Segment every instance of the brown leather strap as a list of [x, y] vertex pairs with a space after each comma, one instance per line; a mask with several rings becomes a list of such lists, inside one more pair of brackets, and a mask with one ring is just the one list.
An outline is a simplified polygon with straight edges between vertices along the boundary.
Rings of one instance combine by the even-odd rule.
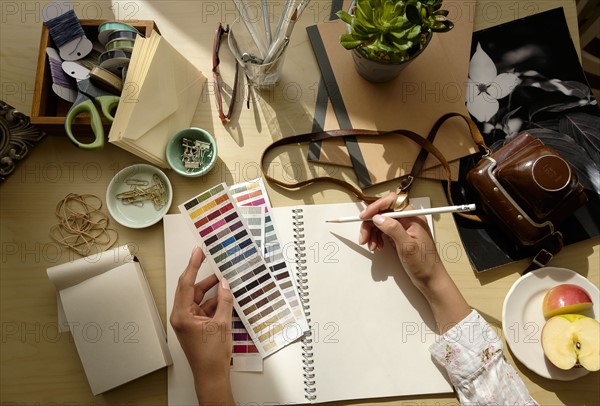
[[450, 194], [451, 173], [449, 165], [442, 153], [432, 143], [439, 129], [446, 120], [453, 117], [461, 117], [469, 126], [470, 132], [474, 140], [482, 149], [487, 150], [482, 137], [475, 124], [467, 117], [458, 113], [448, 113], [438, 119], [429, 133], [427, 139], [412, 131], [401, 129], [389, 131], [363, 130], [356, 129], [323, 131], [292, 136], [275, 141], [264, 150], [261, 159], [261, 168], [266, 179], [273, 183], [286, 188], [295, 189], [317, 182], [331, 182], [339, 185], [349, 190], [360, 199], [368, 203], [378, 200], [378, 196], [368, 196], [346, 181], [330, 177], [318, 177], [293, 183], [289, 183], [276, 179], [269, 175], [265, 167], [265, 157], [269, 152], [278, 147], [286, 145], [320, 141], [337, 137], [342, 137], [350, 135], [355, 136], [378, 137], [388, 135], [397, 135], [411, 140], [422, 147], [421, 151], [410, 174], [401, 178], [400, 189], [406, 192], [410, 185], [410, 180], [419, 174], [427, 156], [430, 152], [442, 164], [446, 172], [448, 182], [447, 191], [449, 198]]
[[[465, 121], [469, 128], [470, 133], [473, 140], [483, 153], [488, 154], [492, 152], [487, 146], [479, 130], [474, 122], [468, 117], [460, 113], [452, 112], [445, 114], [438, 119], [430, 131], [426, 139], [432, 143], [433, 143], [436, 135], [442, 125], [450, 118], [457, 117], [461, 118]], [[411, 171], [411, 175], [415, 177], [421, 172], [427, 156], [429, 152], [426, 148], [422, 148]]]
[[[447, 119], [454, 117], [459, 117], [463, 119], [468, 126], [472, 139], [479, 148], [481, 152], [487, 155], [492, 153], [487, 145], [486, 145], [482, 135], [474, 122], [468, 117], [460, 113], [452, 112], [442, 115], [436, 122], [430, 131], [427, 138], [432, 143], [440, 127], [445, 123]], [[428, 150], [426, 148], [422, 148], [420, 153], [411, 172], [411, 176], [416, 177], [421, 171], [426, 158], [428, 154]], [[478, 215], [465, 213], [458, 213], [461, 217], [478, 222], [483, 222], [482, 218]], [[448, 179], [446, 191], [447, 198], [450, 204], [454, 206], [450, 186], [451, 180]], [[450, 174], [449, 168], [446, 173]]]
[[522, 273], [524, 275], [536, 269], [546, 266], [552, 259], [552, 258], [562, 250], [564, 244], [563, 241], [563, 236], [561, 232], [554, 232], [549, 236], [541, 243], [541, 247], [539, 252], [535, 256], [530, 264]]
[[[452, 202], [450, 190], [451, 178], [451, 171], [448, 163], [443, 155], [433, 144], [436, 135], [440, 128], [449, 118], [460, 117], [467, 123], [471, 135], [474, 141], [484, 153], [489, 153], [489, 149], [486, 145], [480, 132], [475, 123], [468, 117], [462, 114], [453, 112], [441, 116], [433, 126], [426, 139], [418, 134], [409, 130], [400, 129], [389, 131], [364, 130], [360, 129], [333, 130], [302, 134], [283, 138], [274, 142], [264, 150], [261, 159], [261, 168], [266, 179], [273, 183], [286, 188], [295, 189], [317, 182], [331, 182], [339, 185], [349, 190], [361, 200], [367, 203], [375, 201], [379, 197], [366, 195], [362, 191], [345, 181], [331, 177], [318, 177], [294, 183], [289, 183], [276, 179], [269, 175], [265, 167], [265, 158], [268, 152], [278, 147], [286, 145], [320, 141], [336, 137], [353, 136], [359, 136], [376, 137], [388, 135], [396, 135], [408, 138], [421, 146], [421, 150], [409, 175], [400, 177], [399, 192], [407, 193], [412, 181], [421, 171], [429, 153], [435, 156], [445, 169], [447, 177], [447, 198]], [[482, 221], [478, 216], [470, 215], [464, 216], [473, 220]]]

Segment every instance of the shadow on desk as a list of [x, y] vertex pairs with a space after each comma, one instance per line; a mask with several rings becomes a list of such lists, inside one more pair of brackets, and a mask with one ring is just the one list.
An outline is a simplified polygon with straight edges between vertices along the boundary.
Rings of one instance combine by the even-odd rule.
[[[563, 248], [548, 265], [548, 267], [565, 268], [570, 269], [587, 278], [589, 271], [589, 263], [588, 259], [594, 253], [593, 246], [600, 243], [600, 236], [592, 239], [587, 240], [576, 243]], [[530, 263], [531, 259], [525, 259], [493, 269], [475, 274], [481, 285], [485, 285], [515, 274], [520, 274], [527, 268]]]
[[[520, 374], [524, 375], [532, 382], [540, 387], [544, 390], [553, 393], [561, 400], [564, 405], [597, 405], [600, 401], [600, 395], [598, 391], [598, 386], [600, 379], [600, 374], [592, 372], [585, 376], [576, 379], [572, 381], [558, 381], [544, 378], [531, 371], [515, 357], [507, 346], [505, 346], [505, 351], [510, 351], [512, 356], [514, 366]], [[535, 399], [537, 394], [531, 390], [531, 386], [529, 386], [531, 396]]]

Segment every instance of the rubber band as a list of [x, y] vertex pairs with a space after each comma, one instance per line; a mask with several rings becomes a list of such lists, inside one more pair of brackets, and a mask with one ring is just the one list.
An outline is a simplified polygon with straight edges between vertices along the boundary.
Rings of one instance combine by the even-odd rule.
[[116, 243], [118, 236], [117, 231], [108, 227], [109, 219], [107, 215], [100, 211], [103, 202], [97, 196], [89, 194], [81, 195], [70, 193], [56, 205], [55, 213], [60, 222], [50, 228], [50, 235], [53, 240], [63, 247], [68, 247], [82, 256], [86, 256], [90, 254], [92, 248], [100, 245], [103, 251], [111, 247]]

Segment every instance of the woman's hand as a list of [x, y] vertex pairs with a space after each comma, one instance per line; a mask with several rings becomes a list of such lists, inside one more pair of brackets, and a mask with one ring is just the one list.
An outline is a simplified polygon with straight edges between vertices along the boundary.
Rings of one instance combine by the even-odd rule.
[[[174, 330], [191, 367], [195, 382], [198, 399], [201, 405], [212, 402], [222, 404], [233, 404], [229, 373], [232, 350], [231, 323], [232, 323], [233, 297], [227, 281], [223, 279], [220, 283], [216, 275], [212, 275], [195, 284], [199, 268], [205, 258], [201, 249], [196, 247], [192, 253], [188, 266], [180, 277], [175, 294], [174, 305], [170, 318], [170, 322]], [[207, 300], [202, 303], [206, 292], [218, 283], [217, 296]]]
[[359, 216], [364, 219], [372, 219], [372, 221], [364, 221], [361, 226], [359, 240], [360, 245], [367, 243], [370, 250], [374, 251], [384, 247], [384, 235], [388, 237], [393, 243], [401, 263], [413, 283], [423, 294], [429, 303], [437, 323], [439, 332], [443, 333], [468, 315], [471, 309], [447, 272], [443, 263], [440, 258], [425, 217], [410, 217], [395, 219], [379, 215], [379, 213], [387, 211], [397, 197], [396, 193], [391, 193], [368, 206]]
[[[419, 288], [427, 284], [434, 273], [443, 267], [425, 217], [421, 216], [396, 219], [387, 218], [378, 214], [387, 211], [392, 203], [396, 200], [397, 195], [391, 192], [389, 195], [378, 200], [367, 207], [359, 216], [364, 219], [373, 219], [373, 221], [366, 221], [361, 224], [359, 240], [360, 245], [367, 243], [370, 250], [374, 251], [383, 248], [385, 241], [385, 234], [394, 245], [399, 258], [404, 268], [415, 285]], [[406, 210], [414, 209], [409, 205]]]

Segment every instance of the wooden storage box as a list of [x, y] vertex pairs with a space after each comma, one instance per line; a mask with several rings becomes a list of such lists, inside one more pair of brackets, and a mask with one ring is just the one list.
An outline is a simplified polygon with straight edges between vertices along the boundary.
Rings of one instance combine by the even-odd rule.
[[[46, 25], [43, 25], [42, 29], [35, 82], [31, 118], [31, 122], [51, 134], [65, 134], [64, 125], [65, 115], [73, 104], [59, 97], [52, 91], [52, 81], [50, 68], [46, 51], [46, 47], [55, 47]], [[98, 27], [103, 23], [110, 20], [85, 20], [79, 20], [87, 38], [93, 42], [97, 41]], [[153, 30], [159, 32], [153, 20], [125, 20], [124, 23], [130, 24], [147, 38]], [[92, 134], [89, 118], [82, 114], [75, 119], [73, 126], [74, 134]], [[105, 132], [107, 135], [111, 123], [105, 120]]]

